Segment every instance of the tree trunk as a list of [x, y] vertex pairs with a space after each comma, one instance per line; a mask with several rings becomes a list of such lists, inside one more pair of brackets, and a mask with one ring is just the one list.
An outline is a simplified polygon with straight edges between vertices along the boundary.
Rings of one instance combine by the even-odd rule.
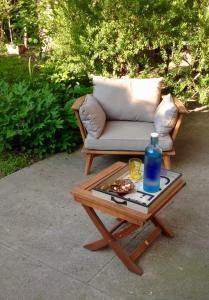
[[10, 19], [9, 17], [8, 22], [9, 30], [10, 36], [10, 40], [13, 45], [13, 40], [12, 31]]
[[28, 44], [27, 31], [26, 27], [24, 27], [24, 34], [23, 39], [25, 48], [28, 48]]
[[166, 64], [165, 69], [165, 73], [167, 74], [169, 69], [170, 57], [170, 49], [166, 49], [167, 58], [165, 64]]
[[3, 26], [3, 22], [0, 22], [0, 42], [3, 42], [4, 40], [4, 33]]

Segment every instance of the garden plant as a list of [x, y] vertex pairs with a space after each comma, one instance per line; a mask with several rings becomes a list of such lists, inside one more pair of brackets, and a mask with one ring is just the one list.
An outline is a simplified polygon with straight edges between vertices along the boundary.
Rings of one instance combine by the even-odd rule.
[[[92, 91], [91, 74], [113, 77], [127, 76], [132, 77], [164, 77], [165, 85], [164, 92], [171, 92], [185, 102], [192, 99], [209, 106], [209, 0], [178, 0], [174, 1], [162, 0], [153, 1], [147, 0], [114, 0], [74, 0], [52, 1], [48, 0], [38, 1], [22, 0], [18, 1], [0, 0], [0, 124], [0, 172], [6, 174], [36, 159], [61, 151], [72, 152], [80, 142], [79, 132], [71, 108], [72, 104], [76, 98]], [[5, 52], [5, 45], [11, 42], [11, 35], [13, 44], [23, 43], [26, 36], [28, 51], [23, 57], [8, 57]], [[1, 158], [11, 157], [19, 156], [26, 162], [9, 171], [1, 171]], [[49, 51], [43, 52], [46, 40], [50, 41]]]

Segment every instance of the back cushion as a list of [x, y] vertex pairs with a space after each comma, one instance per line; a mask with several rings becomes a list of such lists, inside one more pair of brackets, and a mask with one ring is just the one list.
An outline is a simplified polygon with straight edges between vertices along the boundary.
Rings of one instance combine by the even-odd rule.
[[111, 120], [122, 120], [141, 121], [154, 122], [154, 114], [160, 100], [160, 85], [163, 79], [162, 78], [140, 79], [132, 79], [128, 78], [116, 79], [110, 79], [98, 76], [93, 76], [94, 91], [93, 94], [97, 99], [101, 105], [105, 112], [108, 119]]

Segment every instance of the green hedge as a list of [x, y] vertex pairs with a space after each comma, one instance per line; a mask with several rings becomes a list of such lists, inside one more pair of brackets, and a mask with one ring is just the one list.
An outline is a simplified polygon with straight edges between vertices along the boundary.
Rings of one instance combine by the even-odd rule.
[[[53, 2], [52, 9], [54, 15], [53, 24], [48, 20], [49, 25], [53, 27], [52, 33], [54, 48], [52, 56], [56, 61], [58, 73], [61, 78], [70, 72], [76, 77], [81, 74], [94, 74], [113, 77], [120, 77], [126, 75], [130, 77], [160, 76], [164, 77], [169, 90], [184, 101], [191, 99], [198, 99], [200, 103], [209, 105], [209, 24], [209, 17], [208, 0], [180, 0], [172, 1], [162, 0], [152, 1], [148, 0], [140, 1], [117, 0], [113, 1], [71, 0], [62, 0], [64, 1]], [[174, 70], [168, 66], [172, 62], [177, 66]], [[187, 67], [181, 67], [183, 60], [187, 62]]]
[[0, 79], [0, 151], [18, 151], [27, 152], [42, 157], [47, 154], [62, 151], [66, 151], [71, 152], [81, 140], [79, 132], [76, 123], [74, 115], [71, 109], [71, 106], [76, 98], [91, 91], [88, 87], [81, 86], [77, 84], [73, 87], [60, 88], [46, 83], [21, 81], [17, 83], [8, 84], [8, 83]]

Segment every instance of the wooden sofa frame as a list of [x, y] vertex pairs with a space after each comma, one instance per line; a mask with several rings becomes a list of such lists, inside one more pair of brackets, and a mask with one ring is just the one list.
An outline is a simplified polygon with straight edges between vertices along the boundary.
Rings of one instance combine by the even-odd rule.
[[[85, 175], [86, 174], [87, 176], [90, 172], [91, 165], [94, 157], [98, 155], [103, 155], [107, 154], [116, 155], [144, 155], [144, 151], [136, 151], [114, 150], [100, 150], [88, 149], [83, 146], [82, 153], [83, 151], [86, 155]], [[174, 142], [177, 136], [183, 118], [185, 114], [189, 113], [188, 112], [184, 105], [178, 98], [174, 98], [174, 100], [179, 112], [178, 117], [176, 124], [174, 128], [170, 134], [173, 141]], [[79, 113], [79, 109], [83, 102], [86, 96], [82, 96], [76, 100], [72, 106], [73, 111], [74, 110], [78, 125], [80, 129], [81, 135], [84, 143], [84, 141], [87, 135], [87, 132], [81, 121]], [[171, 167], [171, 156], [175, 155], [175, 149], [173, 148], [172, 150], [163, 152], [163, 159], [165, 168], [170, 169]]]

